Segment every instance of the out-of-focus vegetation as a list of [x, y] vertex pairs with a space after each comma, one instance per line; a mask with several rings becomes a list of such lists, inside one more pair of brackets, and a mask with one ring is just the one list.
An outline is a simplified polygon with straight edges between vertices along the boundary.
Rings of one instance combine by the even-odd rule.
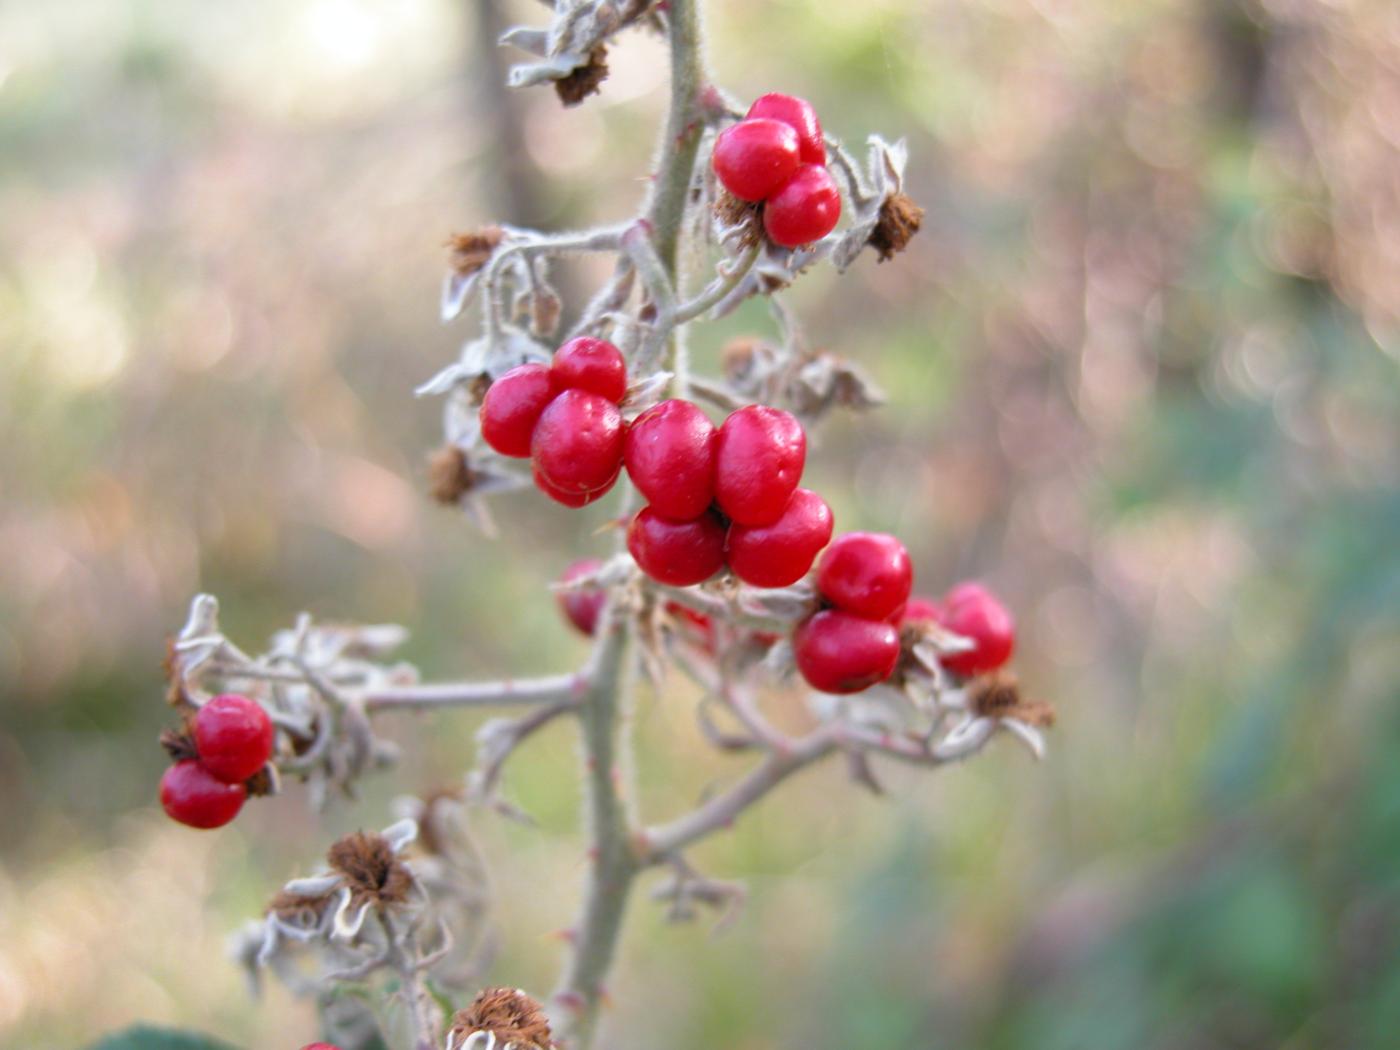
[[[1400, 998], [1400, 7], [1387, 0], [715, 2], [708, 18], [716, 76], [743, 97], [778, 88], [810, 96], [836, 134], [909, 136], [912, 194], [929, 208], [925, 231], [897, 262], [813, 273], [792, 294], [813, 343], [852, 356], [892, 394], [888, 409], [823, 430], [810, 467], [844, 527], [892, 527], [908, 540], [927, 590], [969, 573], [987, 576], [1021, 612], [1021, 676], [1063, 716], [1044, 765], [1007, 746], [932, 779], [892, 777], [885, 802], [847, 790], [835, 767], [791, 784], [699, 859], [751, 883], [750, 909], [723, 937], [665, 925], [643, 900], [635, 903], [611, 1019], [627, 1047], [1061, 1049], [1394, 1046]], [[550, 226], [624, 217], [642, 191], [666, 73], [659, 43], [636, 35], [613, 53], [603, 95], [565, 113], [549, 91], [506, 96], [482, 23], [497, 15], [483, 1], [255, 0], [236, 4], [71, 0], [0, 6], [0, 1044], [26, 1050], [71, 1047], [138, 1018], [211, 1029], [248, 1047], [296, 1047], [312, 1033], [310, 1012], [276, 989], [255, 1006], [222, 956], [221, 938], [343, 828], [382, 826], [390, 796], [452, 781], [470, 758], [472, 718], [408, 719], [396, 730], [415, 760], [318, 826], [295, 788], [214, 835], [169, 826], [156, 811], [161, 646], [196, 588], [221, 594], [230, 631], [254, 644], [298, 611], [411, 625], [413, 657], [433, 676], [564, 670], [582, 657], [543, 587], [572, 558], [605, 550], [605, 508], [572, 514], [525, 493], [498, 502], [504, 537], [489, 542], [421, 496], [436, 409], [410, 397], [463, 335], [434, 323], [444, 236], [495, 217]], [[480, 820], [500, 888], [501, 982], [547, 990], [580, 873], [572, 747], [562, 726], [529, 747], [509, 783], [539, 830]], [[676, 685], [638, 710], [650, 811], [668, 813], [738, 767], [699, 746], [689, 691]], [[696, 335], [702, 356], [768, 320], [749, 309]]]

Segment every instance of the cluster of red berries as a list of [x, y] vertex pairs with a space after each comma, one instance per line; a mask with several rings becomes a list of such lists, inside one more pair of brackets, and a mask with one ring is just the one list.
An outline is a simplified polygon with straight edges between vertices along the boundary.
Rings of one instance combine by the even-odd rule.
[[160, 782], [160, 799], [166, 814], [179, 823], [207, 830], [228, 824], [237, 816], [247, 798], [247, 781], [261, 771], [271, 757], [274, 744], [274, 726], [262, 706], [243, 695], [227, 694], [214, 697], [198, 709], [192, 720], [189, 738], [196, 756], [179, 759], [165, 771]]
[[801, 98], [778, 93], [763, 95], [752, 104], [744, 119], [720, 132], [713, 149], [712, 164], [717, 177], [728, 192], [743, 201], [762, 204], [763, 224], [769, 239], [780, 246], [793, 248], [819, 240], [834, 229], [840, 217], [841, 204], [838, 186], [826, 166], [826, 151], [820, 122], [811, 104]]
[[993, 593], [980, 583], [968, 581], [954, 585], [940, 601], [924, 598], [911, 598], [903, 616], [903, 622], [931, 621], [951, 632], [964, 637], [973, 643], [973, 648], [943, 656], [941, 662], [948, 671], [961, 676], [971, 676], [995, 670], [1010, 660], [1015, 644], [1015, 623], [1010, 612]]
[[504, 456], [531, 459], [535, 484], [554, 500], [577, 509], [599, 498], [611, 489], [620, 474], [626, 425], [618, 406], [627, 390], [626, 365], [620, 350], [610, 342], [581, 336], [566, 343], [555, 352], [551, 366], [535, 363], [519, 365], [495, 380], [487, 391], [480, 410], [481, 432], [488, 445]]

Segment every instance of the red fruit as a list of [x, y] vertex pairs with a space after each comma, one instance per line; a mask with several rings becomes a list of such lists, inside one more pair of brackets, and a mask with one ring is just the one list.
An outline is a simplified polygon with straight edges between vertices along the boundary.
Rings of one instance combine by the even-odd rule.
[[302, 1048], [302, 1050], [341, 1050], [332, 1044], [321, 1042], [309, 1044]]
[[770, 525], [780, 518], [800, 480], [805, 462], [806, 438], [801, 424], [787, 412], [767, 406], [749, 405], [731, 414], [720, 427], [715, 442], [715, 496], [721, 510], [734, 521], [744, 525]]
[[[584, 590], [557, 591], [556, 597], [561, 610], [567, 619], [578, 631], [587, 636], [594, 635], [599, 617], [606, 602], [606, 595], [602, 589], [590, 587]], [[571, 564], [561, 576], [561, 582], [567, 583], [598, 570], [603, 563], [598, 559], [582, 559]]]
[[480, 411], [481, 435], [491, 447], [502, 455], [521, 458], [530, 456], [531, 437], [537, 421], [556, 393], [549, 368], [542, 364], [530, 363], [515, 367], [493, 382], [486, 392]]
[[196, 749], [201, 763], [210, 774], [227, 783], [241, 783], [259, 771], [271, 757], [274, 740], [274, 726], [263, 707], [247, 697], [235, 694], [224, 694], [213, 698], [201, 707], [195, 715], [193, 732]]
[[624, 462], [629, 476], [653, 509], [663, 516], [679, 520], [695, 519], [709, 507], [714, 497], [715, 428], [703, 411], [691, 402], [674, 399], [661, 402], [638, 416], [629, 427], [624, 446]]
[[938, 601], [925, 597], [918, 596], [910, 598], [899, 618], [900, 623], [932, 621], [936, 623], [940, 622], [943, 610], [942, 606]]
[[538, 469], [533, 469], [532, 475], [536, 488], [557, 502], [574, 509], [583, 507], [599, 499], [609, 491], [617, 479], [617, 474], [606, 487], [586, 493], [575, 493], [559, 489], [540, 473]]
[[597, 394], [577, 389], [567, 389], [558, 395], [544, 411], [536, 425], [531, 446], [531, 453], [535, 471], [550, 485], [545, 491], [554, 496], [599, 495], [615, 482], [621, 467], [624, 438], [624, 422], [616, 404]]
[[1015, 625], [1013, 616], [990, 591], [977, 583], [963, 583], [951, 589], [945, 597], [940, 623], [949, 631], [967, 638], [975, 644], [973, 649], [941, 657], [943, 666], [953, 673], [966, 676], [984, 673], [999, 668], [1009, 660], [1015, 645]]
[[900, 653], [899, 633], [889, 622], [867, 619], [837, 610], [824, 610], [810, 617], [799, 625], [794, 635], [794, 654], [797, 667], [810, 685], [821, 691], [831, 693], [854, 693], [883, 681], [892, 674]]
[[627, 548], [643, 572], [659, 582], [674, 586], [686, 586], [706, 581], [724, 566], [725, 526], [712, 510], [691, 521], [677, 521], [660, 516], [646, 506], [633, 519], [627, 531]]
[[185, 759], [168, 768], [160, 780], [160, 800], [167, 815], [177, 822], [200, 829], [211, 829], [225, 825], [236, 817], [246, 798], [246, 789], [243, 783], [226, 783], [212, 775], [197, 759]]
[[719, 180], [730, 193], [744, 201], [755, 202], [763, 200], [782, 186], [797, 172], [801, 163], [799, 135], [795, 129], [783, 121], [762, 118], [744, 120], [725, 129], [717, 136], [712, 155], [712, 165]]
[[731, 525], [727, 538], [726, 558], [730, 569], [744, 582], [761, 587], [784, 587], [796, 582], [807, 573], [820, 550], [829, 542], [833, 528], [833, 516], [826, 502], [813, 491], [797, 488], [782, 515], [774, 524], [763, 526]]
[[556, 389], [578, 389], [599, 395], [616, 404], [625, 397], [627, 386], [626, 365], [621, 351], [610, 342], [588, 337], [579, 337], [569, 341], [557, 349], [553, 357], [552, 374]]
[[840, 218], [841, 202], [837, 184], [826, 168], [815, 164], [806, 164], [765, 201], [763, 212], [764, 226], [770, 240], [783, 247], [795, 248], [821, 239], [833, 230]]
[[688, 635], [705, 650], [712, 653], [715, 647], [714, 625], [710, 616], [673, 601], [668, 601], [665, 605], [665, 611], [672, 616], [681, 632]]
[[873, 620], [885, 620], [898, 614], [908, 600], [912, 583], [912, 568], [907, 551], [897, 538], [883, 533], [853, 532], [838, 537], [822, 556], [818, 571], [818, 588], [822, 595], [840, 609]]
[[826, 150], [821, 126], [815, 110], [805, 99], [779, 93], [771, 93], [758, 97], [747, 112], [746, 119], [767, 118], [778, 120], [792, 127], [798, 135], [801, 162], [806, 163], [824, 165], [826, 161]]

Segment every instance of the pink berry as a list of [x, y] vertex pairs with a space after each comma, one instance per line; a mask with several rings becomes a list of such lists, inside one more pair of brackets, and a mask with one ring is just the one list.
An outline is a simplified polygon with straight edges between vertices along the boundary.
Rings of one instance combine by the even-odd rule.
[[235, 694], [225, 694], [214, 697], [201, 707], [194, 717], [193, 736], [200, 762], [210, 774], [227, 783], [242, 783], [263, 768], [271, 756], [274, 742], [274, 727], [266, 711], [261, 705], [247, 697]]
[[[602, 589], [590, 587], [584, 590], [558, 591], [556, 596], [561, 610], [569, 622], [581, 633], [587, 636], [595, 635], [598, 619], [606, 602], [606, 595]], [[597, 571], [603, 565], [599, 559], [590, 558], [573, 562], [561, 576], [561, 582], [568, 583]]]
[[904, 545], [896, 537], [880, 533], [855, 532], [845, 534], [835, 540], [822, 556], [818, 569], [818, 589], [825, 598], [840, 609], [873, 620], [885, 620], [897, 615], [908, 600], [912, 583], [912, 566]]
[[833, 516], [826, 502], [814, 492], [799, 487], [794, 492], [781, 517], [771, 525], [759, 526], [732, 524], [728, 532], [726, 559], [731, 570], [741, 579], [754, 586], [774, 588], [787, 586], [802, 578], [809, 570], [818, 553], [830, 540], [833, 528]]
[[744, 201], [755, 202], [763, 200], [787, 182], [797, 171], [801, 162], [798, 132], [782, 121], [761, 118], [742, 121], [725, 129], [716, 139], [712, 156], [713, 168], [720, 181], [730, 193]]
[[901, 612], [898, 619], [901, 624], [912, 622], [940, 622], [942, 614], [942, 605], [937, 601], [923, 596], [916, 596], [909, 599], [906, 606]]
[[531, 453], [535, 470], [549, 485], [548, 493], [558, 498], [558, 494], [595, 496], [611, 487], [620, 472], [624, 440], [624, 422], [616, 404], [597, 394], [577, 389], [566, 389], [554, 399], [539, 418], [532, 440]]
[[974, 649], [942, 656], [942, 665], [955, 674], [967, 676], [985, 673], [1001, 667], [1009, 660], [1015, 645], [1015, 624], [1011, 613], [989, 590], [978, 583], [957, 584], [945, 597], [939, 623], [949, 631], [967, 638], [974, 643]]
[[798, 135], [801, 162], [805, 163], [825, 165], [827, 158], [822, 129], [815, 110], [810, 103], [801, 98], [779, 93], [771, 93], [758, 97], [747, 112], [746, 119], [767, 118], [778, 120], [792, 127]]
[[749, 405], [731, 414], [720, 427], [715, 442], [715, 496], [720, 508], [730, 519], [743, 525], [770, 525], [780, 518], [800, 480], [805, 462], [806, 438], [801, 424], [789, 413], [769, 406]]
[[894, 671], [900, 652], [899, 634], [895, 627], [887, 622], [867, 619], [837, 610], [824, 610], [813, 615], [799, 625], [794, 635], [794, 656], [798, 669], [809, 684], [820, 691], [837, 694], [858, 692], [887, 679]]
[[557, 349], [553, 357], [552, 374], [556, 389], [577, 389], [596, 394], [616, 404], [624, 398], [627, 388], [626, 365], [621, 351], [610, 342], [588, 337], [579, 337], [569, 341]]
[[763, 211], [764, 226], [770, 240], [783, 247], [794, 248], [820, 240], [833, 230], [839, 221], [841, 210], [840, 194], [835, 181], [826, 168], [815, 164], [806, 164], [766, 200]]
[[480, 411], [481, 433], [487, 444], [502, 455], [523, 458], [530, 456], [531, 437], [537, 421], [556, 393], [549, 368], [542, 364], [532, 363], [517, 366], [495, 380], [487, 390]]
[[228, 824], [236, 817], [246, 798], [246, 789], [243, 783], [227, 783], [213, 776], [197, 759], [185, 759], [169, 767], [162, 776], [160, 783], [160, 800], [167, 815], [177, 822], [199, 829], [212, 829]]
[[711, 510], [690, 521], [678, 521], [662, 517], [646, 506], [635, 516], [628, 529], [627, 542], [628, 550], [644, 573], [661, 583], [676, 586], [687, 586], [708, 580], [724, 566], [725, 526]]
[[714, 497], [715, 428], [703, 411], [691, 402], [673, 399], [661, 402], [638, 416], [629, 427], [624, 448], [624, 460], [629, 476], [656, 513], [677, 520], [695, 519], [709, 507]]
[[305, 1045], [301, 1050], [341, 1050], [332, 1044], [320, 1042]]

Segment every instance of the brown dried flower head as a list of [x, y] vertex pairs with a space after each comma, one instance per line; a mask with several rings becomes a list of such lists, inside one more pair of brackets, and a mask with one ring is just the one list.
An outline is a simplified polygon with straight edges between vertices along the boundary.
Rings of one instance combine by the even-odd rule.
[[1055, 711], [1051, 705], [1042, 701], [1027, 700], [1022, 697], [1017, 680], [1010, 672], [999, 671], [973, 679], [968, 686], [969, 709], [978, 717], [999, 718], [1013, 718], [1033, 726], [1048, 728], [1055, 724]]
[[449, 444], [439, 448], [430, 455], [428, 467], [429, 491], [434, 501], [445, 506], [455, 506], [472, 487], [474, 478], [465, 453], [458, 446]]
[[877, 222], [867, 242], [878, 252], [880, 262], [887, 261], [903, 250], [921, 227], [925, 211], [903, 192], [893, 192], [882, 202]]
[[381, 906], [405, 901], [413, 884], [413, 876], [406, 866], [399, 861], [390, 843], [381, 834], [361, 832], [350, 833], [333, 843], [327, 854], [327, 865], [343, 876], [345, 884], [351, 893], [350, 906], [356, 909], [369, 901]]
[[446, 242], [450, 252], [449, 264], [454, 272], [464, 277], [469, 276], [479, 271], [489, 260], [491, 256], [504, 238], [504, 231], [498, 226], [489, 226], [477, 231], [454, 234]]
[[316, 927], [327, 909], [334, 902], [336, 894], [332, 892], [317, 896], [308, 897], [295, 894], [282, 890], [277, 893], [268, 904], [266, 912], [275, 916], [292, 925], [307, 928]]
[[589, 96], [599, 92], [601, 83], [607, 78], [609, 70], [606, 60], [607, 50], [604, 44], [599, 43], [589, 51], [589, 61], [554, 83], [555, 89], [565, 107], [577, 105]]
[[483, 989], [470, 1006], [454, 1014], [448, 1045], [451, 1050], [459, 1050], [475, 1032], [492, 1032], [501, 1050], [549, 1050], [556, 1045], [543, 1009], [539, 1003], [521, 990], [501, 987]]

